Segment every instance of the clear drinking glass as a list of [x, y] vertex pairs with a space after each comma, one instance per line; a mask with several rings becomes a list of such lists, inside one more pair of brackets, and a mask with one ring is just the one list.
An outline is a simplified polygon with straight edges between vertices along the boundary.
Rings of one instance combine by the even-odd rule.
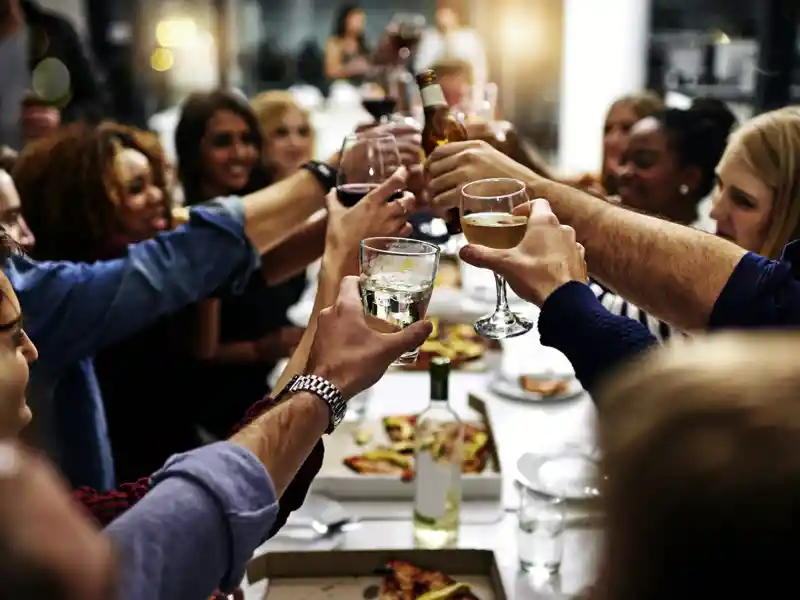
[[[496, 249], [506, 249], [515, 247], [523, 239], [528, 221], [524, 216], [513, 216], [513, 209], [529, 200], [525, 184], [515, 179], [498, 178], [480, 180], [464, 185], [461, 191], [461, 223], [463, 232], [469, 243], [477, 244]], [[531, 330], [534, 324], [523, 316], [512, 312], [508, 305], [506, 283], [503, 277], [495, 273], [496, 295], [496, 307], [493, 313], [479, 319], [474, 326], [476, 332], [485, 337], [493, 339], [502, 339], [521, 335]]]
[[[431, 243], [401, 238], [381, 237], [362, 240], [360, 252], [360, 289], [363, 306], [371, 328], [383, 332], [394, 332], [425, 318], [439, 264], [439, 248]], [[393, 364], [398, 365], [414, 364], [418, 355], [418, 349], [405, 353]]]
[[518, 551], [520, 566], [523, 571], [553, 574], [558, 572], [561, 566], [563, 551], [563, 537], [565, 526], [565, 502], [559, 497], [541, 495], [518, 482], [520, 501], [518, 531]]
[[[339, 200], [344, 206], [351, 207], [386, 180], [402, 165], [401, 158], [396, 138], [391, 135], [374, 137], [364, 134], [353, 134], [347, 136], [343, 142], [341, 153], [340, 167], [337, 174], [337, 191]], [[403, 192], [399, 191], [395, 196], [402, 197]]]

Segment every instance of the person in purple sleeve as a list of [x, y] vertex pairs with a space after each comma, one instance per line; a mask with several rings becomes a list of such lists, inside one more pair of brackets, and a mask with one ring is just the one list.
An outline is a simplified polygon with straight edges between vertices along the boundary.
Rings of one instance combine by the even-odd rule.
[[[575, 241], [582, 243], [592, 276], [651, 314], [687, 332], [706, 329], [792, 327], [800, 324], [800, 247], [797, 241], [786, 246], [780, 260], [771, 260], [748, 251], [726, 239], [625, 209], [566, 185], [544, 179], [481, 142], [449, 143], [436, 151], [427, 165], [434, 204], [441, 209], [457, 205], [460, 186], [465, 182], [488, 177], [514, 177], [527, 183], [530, 196], [547, 198], [551, 206], [533, 221], [553, 246], [505, 251], [495, 251], [475, 246], [465, 248], [461, 256], [465, 261], [505, 274], [519, 295], [542, 306], [539, 325], [543, 343], [559, 349], [570, 359], [584, 386], [591, 390], [602, 375], [657, 341], [640, 323], [609, 313], [580, 278], [564, 276], [577, 272], [577, 266], [564, 267], [564, 261], [575, 260]], [[544, 277], [559, 284], [542, 288], [536, 279], [554, 270], [561, 278]], [[522, 284], [539, 288], [534, 294]]]
[[[400, 354], [421, 344], [433, 330], [429, 322], [418, 322], [393, 335], [370, 330], [361, 305], [357, 276], [344, 278], [335, 304], [320, 311], [303, 375], [295, 376], [281, 394], [280, 402], [230, 439], [173, 457], [152, 479], [152, 490], [136, 505], [101, 533], [70, 499], [67, 490], [46, 462], [11, 444], [0, 444], [0, 576], [3, 582], [3, 596], [20, 600], [155, 600], [205, 600], [216, 588], [228, 593], [240, 583], [248, 559], [269, 533], [278, 511], [278, 501], [321, 436], [334, 430], [343, 416], [348, 398], [373, 385]], [[36, 349], [20, 327], [18, 302], [6, 277], [0, 276], [2, 322], [17, 323], [0, 332], [0, 383], [0, 393], [23, 395], [28, 361], [35, 359]]]

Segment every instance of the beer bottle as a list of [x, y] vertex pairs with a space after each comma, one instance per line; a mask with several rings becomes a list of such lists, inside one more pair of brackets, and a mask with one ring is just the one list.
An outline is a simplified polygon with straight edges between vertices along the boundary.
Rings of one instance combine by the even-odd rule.
[[[466, 141], [468, 137], [466, 129], [461, 121], [452, 114], [439, 84], [436, 73], [432, 68], [418, 74], [416, 78], [423, 101], [425, 122], [422, 133], [422, 146], [427, 158], [439, 146], [451, 142]], [[460, 220], [457, 206], [448, 211], [447, 219], [448, 233], [453, 234], [461, 232]]]

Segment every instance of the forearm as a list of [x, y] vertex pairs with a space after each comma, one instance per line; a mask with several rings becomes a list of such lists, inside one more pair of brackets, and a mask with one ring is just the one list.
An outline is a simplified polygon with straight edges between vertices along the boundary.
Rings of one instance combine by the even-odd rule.
[[284, 282], [297, 275], [323, 254], [325, 242], [325, 233], [327, 225], [327, 213], [322, 213], [318, 216], [314, 216], [296, 231], [292, 235], [262, 257], [262, 272], [268, 285], [274, 286]]
[[706, 325], [715, 303], [745, 251], [734, 244], [703, 232], [618, 207], [563, 184], [532, 177], [529, 186], [533, 197], [546, 197], [560, 221], [574, 228], [579, 242], [584, 245], [590, 272], [596, 278], [630, 301], [659, 318], [683, 330], [703, 329]]
[[293, 175], [270, 186], [243, 198], [245, 210], [245, 233], [252, 244], [262, 255], [274, 249], [290, 236], [300, 225], [316, 212], [324, 207], [324, 196], [330, 190], [324, 190], [315, 177], [306, 170], [300, 170]]
[[275, 386], [275, 390], [279, 391], [283, 389], [294, 375], [302, 373], [305, 369], [317, 326], [317, 318], [321, 310], [333, 304], [339, 292], [339, 285], [344, 275], [342, 270], [338, 267], [328, 264], [324, 259], [323, 264], [320, 271], [316, 296], [309, 323], [298, 345]]
[[321, 399], [312, 394], [303, 392], [297, 394], [259, 417], [256, 421], [233, 436], [230, 441], [252, 452], [261, 462], [270, 476], [278, 498], [280, 498], [327, 428], [330, 420], [330, 411]]

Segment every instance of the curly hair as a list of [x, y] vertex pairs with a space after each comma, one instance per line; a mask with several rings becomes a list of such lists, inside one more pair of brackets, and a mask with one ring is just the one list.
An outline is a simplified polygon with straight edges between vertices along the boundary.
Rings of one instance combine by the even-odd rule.
[[21, 153], [12, 173], [22, 202], [23, 215], [38, 241], [32, 255], [39, 259], [89, 262], [98, 258], [118, 230], [117, 207], [125, 192], [116, 167], [115, 158], [120, 149], [131, 148], [143, 153], [150, 162], [154, 184], [162, 190], [168, 209], [172, 206], [168, 192], [166, 160], [162, 149], [155, 135], [119, 124], [108, 122], [94, 127], [82, 124], [71, 125], [55, 134], [32, 143]]

